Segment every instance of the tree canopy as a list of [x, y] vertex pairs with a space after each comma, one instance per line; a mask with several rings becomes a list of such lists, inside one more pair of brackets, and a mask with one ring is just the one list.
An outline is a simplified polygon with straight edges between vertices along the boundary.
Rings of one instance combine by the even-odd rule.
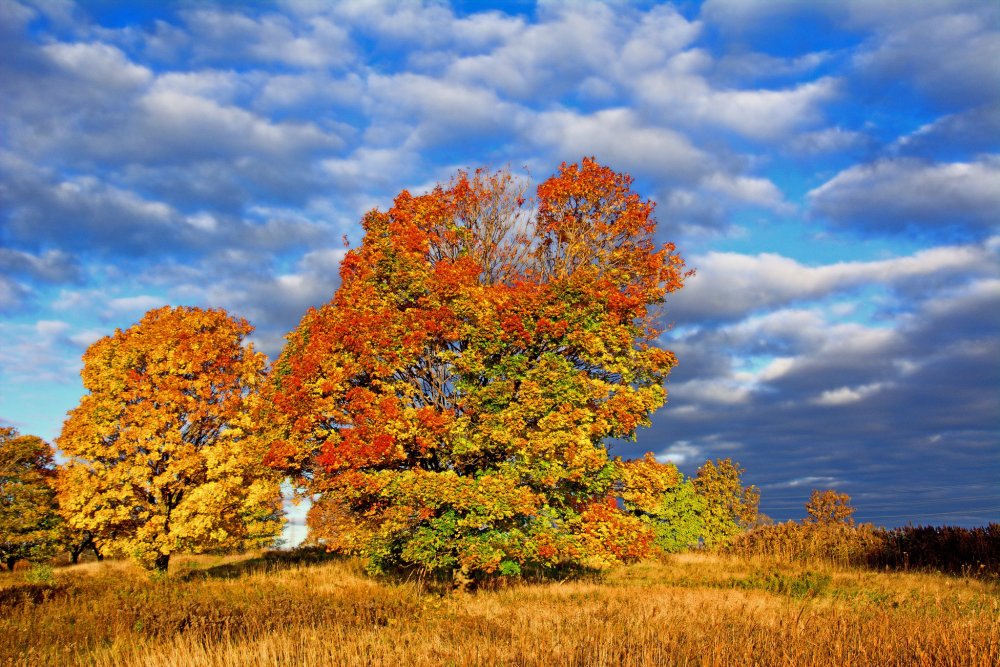
[[854, 524], [853, 515], [856, 509], [851, 506], [851, 497], [845, 493], [840, 493], [832, 489], [827, 490], [813, 490], [809, 500], [806, 504], [807, 517], [804, 522], [826, 525], [839, 523], [848, 524]]
[[38, 436], [22, 435], [14, 427], [0, 427], [0, 560], [11, 569], [18, 560], [40, 560], [52, 556], [59, 524], [55, 503], [55, 492], [52, 485], [55, 472], [52, 448]]
[[692, 481], [694, 489], [704, 502], [702, 536], [703, 543], [709, 547], [721, 544], [753, 525], [757, 519], [759, 506], [760, 492], [756, 486], [742, 486], [742, 474], [746, 471], [737, 463], [728, 458], [715, 461], [709, 460], [698, 469], [697, 475]]
[[686, 271], [672, 244], [656, 245], [653, 204], [631, 191], [631, 178], [585, 158], [541, 183], [530, 203], [521, 184], [506, 171], [466, 173], [422, 196], [400, 192], [389, 211], [373, 211], [364, 218], [365, 239], [342, 261], [340, 286], [330, 303], [306, 313], [274, 366], [259, 419], [272, 426], [267, 464], [294, 475], [301, 489], [320, 496], [311, 514], [311, 527], [333, 548], [365, 555], [373, 569], [403, 565], [476, 574], [519, 572], [524, 565], [546, 567], [562, 563], [611, 563], [641, 555], [656, 536], [639, 518], [617, 508], [622, 467], [608, 456], [608, 441], [632, 436], [665, 401], [664, 381], [677, 360], [654, 343], [661, 331], [659, 309], [668, 293], [681, 288]]
[[60, 480], [60, 507], [72, 530], [89, 533], [105, 552], [129, 555], [148, 567], [166, 570], [171, 553], [269, 544], [281, 528], [279, 475], [260, 465], [262, 454], [250, 417], [250, 406], [264, 377], [266, 358], [243, 341], [253, 328], [244, 320], [230, 317], [224, 311], [166, 307], [148, 312], [137, 325], [97, 341], [84, 353], [82, 377], [87, 392], [65, 423], [57, 444], [69, 459]]

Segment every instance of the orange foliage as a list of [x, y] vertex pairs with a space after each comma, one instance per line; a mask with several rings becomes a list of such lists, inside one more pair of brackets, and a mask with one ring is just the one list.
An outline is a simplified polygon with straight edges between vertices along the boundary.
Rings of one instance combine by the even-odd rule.
[[592, 505], [612, 492], [616, 469], [608, 454], [605, 439], [631, 437], [665, 401], [664, 379], [676, 361], [671, 353], [653, 346], [659, 333], [657, 311], [667, 294], [681, 287], [686, 273], [673, 245], [655, 245], [653, 205], [630, 190], [631, 178], [585, 158], [580, 165], [562, 165], [560, 172], [537, 187], [537, 217], [517, 182], [506, 172], [459, 173], [452, 182], [420, 197], [402, 191], [388, 211], [373, 211], [364, 218], [365, 241], [347, 254], [341, 268], [342, 283], [331, 303], [306, 313], [274, 368], [262, 419], [274, 427], [267, 463], [296, 476], [302, 488], [336, 502], [339, 533], [356, 532], [365, 538], [332, 537], [329, 545], [356, 544], [373, 566], [407, 565], [472, 572], [514, 572], [523, 564], [627, 559], [642, 551], [643, 532], [633, 535], [633, 548], [602, 546], [593, 531], [633, 525], [628, 517], [612, 517]]

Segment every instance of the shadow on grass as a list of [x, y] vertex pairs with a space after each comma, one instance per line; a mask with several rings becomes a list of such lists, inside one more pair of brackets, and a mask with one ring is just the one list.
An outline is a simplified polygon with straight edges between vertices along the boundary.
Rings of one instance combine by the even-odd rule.
[[239, 561], [212, 566], [201, 569], [190, 569], [177, 574], [182, 581], [190, 581], [210, 579], [236, 579], [249, 574], [286, 570], [298, 567], [334, 562], [343, 562], [350, 559], [343, 556], [330, 553], [321, 548], [310, 548], [306, 547], [287, 551], [268, 551], [259, 556]]
[[[370, 576], [374, 579], [397, 585], [414, 585], [423, 593], [442, 594], [456, 590], [471, 591], [493, 591], [524, 584], [547, 584], [568, 582], [600, 582], [604, 580], [604, 572], [571, 564], [553, 567], [527, 567], [518, 576], [475, 576], [471, 578], [464, 578], [452, 571], [435, 572], [420, 568], [397, 567]], [[321, 547], [304, 547], [287, 551], [269, 551], [253, 558], [201, 568], [183, 570], [175, 575], [182, 581], [193, 581], [215, 579], [235, 579], [252, 574], [278, 571], [337, 562], [358, 562], [354, 558], [328, 552]]]
[[24, 583], [0, 589], [0, 610], [9, 609], [28, 604], [40, 604], [68, 596], [68, 587], [60, 584], [34, 583]]
[[455, 571], [446, 571], [434, 572], [415, 567], [408, 568], [402, 567], [387, 570], [375, 576], [376, 579], [393, 584], [409, 584], [416, 585], [420, 592], [441, 595], [456, 591], [474, 592], [481, 591], [496, 591], [519, 585], [540, 585], [570, 582], [585, 582], [598, 583], [604, 581], [606, 572], [577, 565], [561, 565], [552, 567], [539, 567], [525, 566], [523, 571], [515, 576], [505, 576], [497, 574], [465, 577]]

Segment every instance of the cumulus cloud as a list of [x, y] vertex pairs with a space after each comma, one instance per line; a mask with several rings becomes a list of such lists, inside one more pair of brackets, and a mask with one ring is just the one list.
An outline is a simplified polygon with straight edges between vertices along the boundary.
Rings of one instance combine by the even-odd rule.
[[472, 136], [512, 129], [519, 121], [520, 112], [517, 106], [503, 101], [492, 90], [450, 82], [410, 73], [391, 76], [373, 76], [368, 79], [368, 93], [371, 97], [371, 111], [376, 117], [384, 114], [401, 117], [416, 124], [407, 137], [407, 147], [415, 149], [465, 140]]
[[850, 151], [864, 147], [870, 143], [870, 139], [862, 132], [854, 130], [848, 130], [841, 127], [829, 127], [823, 129], [809, 132], [799, 133], [792, 140], [789, 146], [792, 152], [806, 155], [832, 153], [842, 151]]
[[697, 460], [701, 455], [701, 449], [686, 441], [680, 441], [674, 443], [665, 449], [655, 454], [657, 460], [662, 463], [671, 463], [678, 464], [690, 463]]
[[1000, 210], [1000, 160], [991, 156], [974, 162], [934, 163], [912, 159], [889, 159], [870, 164], [853, 166], [841, 172], [825, 183], [809, 192], [809, 199], [813, 213], [838, 226], [851, 228], [863, 232], [885, 232], [898, 233], [910, 230], [941, 232], [956, 230], [982, 235], [997, 227], [998, 219], [995, 211]]
[[603, 110], [591, 115], [565, 110], [540, 113], [532, 122], [529, 131], [536, 143], [548, 146], [564, 159], [576, 159], [580, 156], [593, 154], [620, 169], [639, 171], [656, 177], [659, 182], [688, 183], [696, 181], [710, 170], [712, 160], [709, 155], [695, 146], [683, 134], [666, 128], [647, 125], [631, 109], [618, 108]]
[[199, 8], [184, 13], [185, 24], [189, 31], [189, 44], [199, 59], [215, 63], [276, 63], [305, 68], [338, 68], [350, 63], [354, 57], [354, 46], [347, 32], [343, 27], [323, 16], [313, 16], [297, 23], [286, 16], [270, 13], [257, 17], [249, 16], [243, 12], [231, 12], [213, 8]]
[[834, 294], [874, 284], [902, 288], [910, 281], [939, 277], [989, 273], [995, 271], [996, 253], [986, 243], [928, 248], [907, 256], [871, 261], [847, 261], [817, 266], [808, 266], [787, 257], [770, 253], [754, 255], [714, 252], [689, 258], [688, 263], [697, 269], [697, 274], [688, 280], [684, 289], [672, 297], [668, 305], [671, 319], [677, 322], [737, 319], [762, 310], [778, 308], [797, 302], [819, 300]]
[[91, 176], [83, 176], [61, 180], [54, 174], [44, 172], [8, 155], [0, 154], [0, 193], [6, 204], [6, 235], [26, 248], [50, 246], [39, 256], [28, 250], [5, 250], [0, 260], [11, 268], [39, 280], [66, 281], [79, 278], [79, 255], [120, 258], [124, 263], [153, 254], [166, 258], [190, 253], [201, 254], [213, 252], [220, 246], [266, 247], [273, 250], [319, 240], [328, 234], [326, 227], [306, 219], [258, 218], [249, 212], [243, 217], [224, 216], [214, 217], [205, 210], [186, 215], [164, 201], [144, 197], [133, 190], [115, 186]]
[[862, 400], [881, 390], [885, 387], [884, 383], [875, 382], [870, 384], [853, 387], [842, 387], [830, 390], [824, 390], [814, 401], [817, 405], [834, 406], [838, 406], [851, 404]]
[[1000, 58], [1000, 32], [996, 29], [1000, 13], [995, 4], [964, 0], [919, 3], [877, 2], [869, 0], [823, 0], [807, 3], [785, 0], [762, 3], [749, 0], [710, 0], [701, 7], [701, 17], [708, 23], [719, 26], [725, 33], [763, 44], [777, 32], [804, 21], [817, 23], [831, 35], [841, 27], [862, 33], [864, 41], [853, 55], [853, 63], [861, 79], [857, 82], [869, 93], [876, 96], [887, 87], [906, 86], [928, 97], [943, 108], [953, 108], [957, 105], [975, 105], [996, 101], [1000, 85], [1000, 72], [991, 64]]
[[916, 19], [901, 25], [897, 24], [880, 39], [856, 56], [857, 65], [864, 74], [874, 79], [876, 84], [890, 84], [902, 77], [911, 79], [915, 87], [930, 96], [943, 106], [954, 108], [955, 104], [972, 105], [996, 102], [1000, 93], [1000, 72], [992, 64], [1000, 59], [1000, 32], [996, 27], [1000, 15], [995, 5], [970, 6], [970, 11], [942, 12], [928, 16], [918, 11]]
[[78, 282], [82, 277], [81, 266], [76, 258], [63, 251], [51, 249], [39, 254], [32, 253], [8, 248], [0, 248], [0, 271], [8, 275], [18, 274], [25, 275], [33, 279], [50, 283]]
[[987, 152], [1000, 153], [1000, 102], [975, 107], [962, 112], [947, 114], [921, 126], [913, 132], [897, 139], [889, 148], [892, 153], [904, 155], [928, 157], [943, 154], [949, 155], [959, 152], [964, 155], [973, 157]]
[[42, 49], [59, 67], [79, 80], [114, 90], [129, 90], [139, 88], [152, 81], [153, 73], [147, 68], [130, 62], [121, 50], [111, 45], [99, 43], [56, 43], [47, 45]]

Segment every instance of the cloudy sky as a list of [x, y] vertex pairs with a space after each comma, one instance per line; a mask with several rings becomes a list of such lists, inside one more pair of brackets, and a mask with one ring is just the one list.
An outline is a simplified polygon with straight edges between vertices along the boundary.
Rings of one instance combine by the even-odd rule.
[[775, 519], [798, 518], [811, 488], [835, 488], [853, 495], [859, 518], [886, 525], [913, 523], [976, 525], [1000, 520], [1000, 16], [997, 2], [867, 0], [654, 2], [409, 2], [293, 0], [269, 3], [27, 2], [0, 0], [0, 409], [4, 421], [51, 440], [81, 395], [80, 356], [90, 343], [163, 304], [223, 307], [257, 325], [256, 344], [273, 358], [305, 309], [333, 296], [344, 235], [357, 244], [364, 211], [386, 207], [399, 190], [422, 191], [463, 167], [509, 167], [540, 180], [562, 163], [589, 155], [635, 176], [637, 190], [657, 201], [661, 240], [673, 240], [698, 274], [668, 303], [663, 341], [681, 360], [669, 383], [670, 401], [635, 442], [615, 445], [623, 457], [651, 450], [691, 474], [705, 458], [733, 457], [763, 491], [763, 509]]

